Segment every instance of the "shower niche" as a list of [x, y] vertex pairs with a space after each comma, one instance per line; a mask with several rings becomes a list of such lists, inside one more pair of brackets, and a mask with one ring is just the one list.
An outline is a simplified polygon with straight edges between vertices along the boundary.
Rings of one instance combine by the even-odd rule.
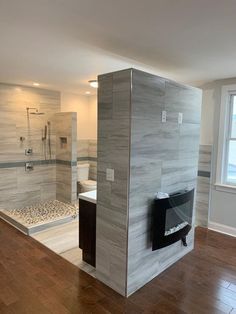
[[67, 147], [67, 137], [60, 137], [60, 145], [62, 149], [66, 149]]

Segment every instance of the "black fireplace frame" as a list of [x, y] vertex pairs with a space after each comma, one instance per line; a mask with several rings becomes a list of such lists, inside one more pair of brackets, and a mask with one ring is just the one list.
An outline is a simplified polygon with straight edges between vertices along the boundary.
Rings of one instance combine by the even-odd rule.
[[167, 198], [161, 199], [155, 199], [153, 203], [152, 218], [152, 251], [163, 248], [172, 244], [182, 239], [185, 246], [187, 245], [185, 240], [187, 235], [191, 229], [192, 225], [190, 223], [181, 229], [169, 235], [165, 235], [166, 211], [171, 208], [173, 208], [173, 203], [175, 206], [179, 206], [189, 202], [193, 213], [194, 193], [194, 189], [188, 191], [182, 191], [171, 195]]

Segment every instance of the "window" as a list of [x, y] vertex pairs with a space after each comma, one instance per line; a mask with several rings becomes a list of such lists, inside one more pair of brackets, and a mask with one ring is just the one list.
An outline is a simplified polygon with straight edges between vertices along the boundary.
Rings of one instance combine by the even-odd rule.
[[227, 128], [226, 133], [225, 150], [224, 171], [224, 181], [223, 183], [232, 185], [236, 185], [236, 93], [234, 94], [230, 94], [228, 98], [229, 104], [228, 103], [229, 108], [228, 113], [228, 122], [226, 125]]
[[219, 134], [218, 143], [217, 171], [216, 178], [216, 185], [227, 186], [231, 187], [236, 189], [236, 85], [231, 85], [227, 86], [223, 86], [222, 89], [221, 101], [220, 116]]

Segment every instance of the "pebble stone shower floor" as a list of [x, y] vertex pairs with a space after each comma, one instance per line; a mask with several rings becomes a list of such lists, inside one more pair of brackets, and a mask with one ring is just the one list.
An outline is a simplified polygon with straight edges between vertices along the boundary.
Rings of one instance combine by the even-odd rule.
[[58, 221], [68, 218], [75, 219], [78, 215], [78, 206], [72, 204], [66, 203], [56, 200], [36, 204], [17, 209], [9, 210], [4, 210], [0, 213], [2, 213], [2, 218], [6, 220], [6, 216], [7, 217], [11, 218], [11, 222], [14, 226], [14, 221], [19, 224], [29, 229], [33, 227]]

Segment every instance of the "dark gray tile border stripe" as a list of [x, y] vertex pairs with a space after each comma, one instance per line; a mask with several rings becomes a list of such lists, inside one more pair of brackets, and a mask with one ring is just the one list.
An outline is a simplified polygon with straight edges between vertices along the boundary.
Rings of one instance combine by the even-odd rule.
[[55, 164], [56, 162], [56, 160], [33, 160], [29, 161], [25, 160], [27, 161], [12, 162], [0, 163], [0, 168], [10, 168], [21, 167], [25, 167], [25, 163], [28, 162], [30, 162], [34, 165], [40, 165], [51, 164]]
[[52, 159], [54, 160], [42, 160], [32, 161], [34, 165], [38, 165], [51, 164], [55, 164], [56, 162], [56, 160]]
[[73, 166], [77, 166], [77, 161], [69, 161], [61, 160], [57, 159], [56, 162], [56, 164], [58, 164], [70, 166], [72, 167]]
[[55, 164], [60, 164], [70, 166], [70, 167], [75, 166], [77, 165], [77, 161], [68, 161], [62, 160], [56, 159], [58, 160], [52, 159], [54, 160], [34, 160], [14, 162], [8, 162], [0, 163], [0, 169], [3, 168], [8, 168], [25, 167], [25, 162], [30, 162], [34, 165], [38, 165]]
[[25, 164], [25, 162], [10, 162], [8, 163], [0, 163], [0, 168], [8, 168], [23, 167]]
[[97, 161], [97, 157], [90, 157], [86, 156], [88, 157], [79, 157], [78, 156], [77, 161], [88, 161], [86, 160], [91, 161]]
[[200, 171], [199, 169], [198, 174], [198, 176], [201, 177], [206, 177], [210, 178], [211, 174], [210, 172], [206, 171]]

